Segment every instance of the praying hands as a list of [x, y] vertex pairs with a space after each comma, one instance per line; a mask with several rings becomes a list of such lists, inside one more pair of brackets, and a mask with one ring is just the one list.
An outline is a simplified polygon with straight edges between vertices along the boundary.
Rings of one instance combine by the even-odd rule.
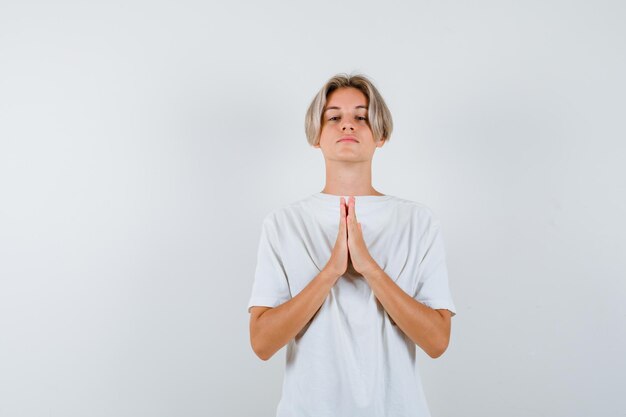
[[340, 277], [348, 270], [350, 263], [355, 271], [364, 276], [375, 270], [380, 268], [372, 257], [363, 238], [362, 229], [361, 225], [358, 221], [355, 209], [355, 199], [352, 195], [348, 200], [347, 204], [343, 197], [340, 198], [340, 218], [338, 236], [329, 261], [326, 267]]

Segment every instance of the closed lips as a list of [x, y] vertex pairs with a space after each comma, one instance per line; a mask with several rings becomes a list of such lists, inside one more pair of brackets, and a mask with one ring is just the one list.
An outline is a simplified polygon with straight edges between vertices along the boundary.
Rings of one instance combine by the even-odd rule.
[[343, 137], [345, 138], [341, 138], [338, 142], [349, 141], [358, 143], [358, 142], [355, 138], [351, 137]]

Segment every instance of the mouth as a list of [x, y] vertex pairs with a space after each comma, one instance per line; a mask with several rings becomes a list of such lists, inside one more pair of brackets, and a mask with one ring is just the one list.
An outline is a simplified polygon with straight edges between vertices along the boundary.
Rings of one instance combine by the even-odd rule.
[[356, 138], [352, 136], [343, 136], [345, 137], [341, 137], [337, 142], [337, 143], [344, 142], [350, 142], [359, 143], [357, 139], [356, 141]]

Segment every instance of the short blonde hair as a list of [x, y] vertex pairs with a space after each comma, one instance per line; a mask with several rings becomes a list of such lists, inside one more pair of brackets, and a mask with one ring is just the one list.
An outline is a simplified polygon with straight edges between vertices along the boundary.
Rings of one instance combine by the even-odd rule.
[[349, 87], [355, 88], [362, 92], [366, 97], [368, 101], [368, 122], [372, 131], [375, 141], [383, 140], [388, 141], [393, 128], [393, 124], [391, 114], [381, 95], [371, 81], [365, 76], [361, 74], [349, 75], [344, 73], [340, 73], [330, 78], [322, 88], [316, 95], [310, 104], [305, 117], [305, 130], [308, 142], [312, 146], [319, 144], [323, 114], [329, 94], [338, 89]]

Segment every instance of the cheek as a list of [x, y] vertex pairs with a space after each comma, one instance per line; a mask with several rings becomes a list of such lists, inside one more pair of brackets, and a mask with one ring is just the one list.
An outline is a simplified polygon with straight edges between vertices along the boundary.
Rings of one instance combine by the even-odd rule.
[[332, 130], [332, 126], [328, 125], [325, 125], [321, 127], [320, 132], [320, 138], [325, 137], [329, 137], [327, 136], [332, 135], [331, 130]]

